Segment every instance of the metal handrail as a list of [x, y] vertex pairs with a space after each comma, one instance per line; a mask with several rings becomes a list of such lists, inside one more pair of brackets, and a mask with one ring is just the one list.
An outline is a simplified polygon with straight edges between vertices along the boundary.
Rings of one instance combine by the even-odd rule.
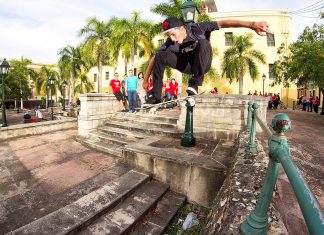
[[270, 158], [263, 186], [255, 209], [240, 226], [240, 229], [243, 234], [267, 234], [268, 218], [267, 212], [272, 199], [272, 195], [278, 175], [281, 163], [291, 184], [303, 214], [308, 230], [310, 234], [324, 234], [324, 216], [322, 211], [316, 198], [303, 178], [297, 167], [292, 160], [290, 151], [285, 134], [291, 127], [291, 122], [289, 118], [286, 114], [277, 114], [272, 120], [271, 126], [275, 132], [274, 134], [258, 116], [258, 104], [253, 104], [252, 122], [250, 134], [250, 141], [246, 147], [247, 152], [254, 153], [255, 143], [250, 143], [254, 140], [256, 132], [255, 125], [257, 121], [269, 140], [269, 152]]

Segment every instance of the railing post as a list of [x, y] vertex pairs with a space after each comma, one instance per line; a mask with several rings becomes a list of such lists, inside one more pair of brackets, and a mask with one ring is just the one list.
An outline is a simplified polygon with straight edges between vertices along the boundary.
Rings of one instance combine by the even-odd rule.
[[181, 142], [181, 146], [186, 147], [194, 147], [196, 143], [196, 140], [193, 134], [193, 107], [195, 106], [195, 102], [194, 98], [190, 97], [186, 100], [186, 105], [187, 109], [186, 118], [185, 131], [182, 137]]
[[256, 153], [257, 151], [255, 141], [256, 130], [256, 126], [258, 111], [259, 105], [256, 103], [255, 102], [252, 106], [253, 109], [252, 114], [252, 122], [250, 135], [250, 139], [248, 145], [246, 147], [246, 151], [250, 152], [251, 153]]
[[250, 125], [251, 121], [251, 120], [250, 116], [251, 118], [252, 107], [253, 101], [249, 101], [248, 104], [248, 108], [247, 121], [247, 125], [245, 127], [244, 131], [249, 132], [250, 132], [251, 128], [251, 123]]
[[280, 163], [276, 161], [273, 157], [273, 150], [277, 149], [281, 145], [287, 144], [284, 134], [291, 126], [290, 121], [286, 123], [285, 121], [286, 125], [280, 125], [280, 121], [278, 120], [277, 114], [272, 121], [272, 123], [276, 123], [277, 126], [272, 126], [277, 133], [273, 134], [269, 139], [270, 159], [267, 170], [264, 183], [255, 209], [240, 226], [240, 231], [244, 234], [251, 234], [260, 235], [267, 234], [268, 218], [267, 212], [271, 201], [273, 192], [278, 175], [280, 167]]

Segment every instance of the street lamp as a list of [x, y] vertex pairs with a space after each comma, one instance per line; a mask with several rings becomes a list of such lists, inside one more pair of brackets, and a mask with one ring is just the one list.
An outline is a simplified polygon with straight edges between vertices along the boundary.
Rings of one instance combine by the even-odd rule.
[[2, 77], [2, 127], [7, 127], [7, 123], [5, 111], [5, 92], [4, 87], [5, 83], [4, 80], [4, 76], [8, 74], [8, 71], [10, 67], [9, 63], [8, 63], [5, 58], [0, 66], [1, 73]]
[[196, 5], [194, 1], [190, 0], [185, 0], [183, 4], [182, 3], [180, 10], [181, 8], [182, 15], [185, 23], [191, 23], [196, 21], [200, 12]]
[[267, 76], [263, 73], [262, 77], [263, 81], [263, 97], [264, 95], [264, 84], [266, 77]]
[[53, 74], [51, 74], [51, 76], [49, 78], [49, 83], [51, 95], [51, 104], [52, 102], [51, 109], [51, 120], [54, 120], [53, 105], [54, 105], [52, 101], [52, 92], [53, 86], [55, 82], [56, 79], [55, 78]]
[[65, 104], [65, 91], [67, 84], [68, 83], [64, 80], [62, 83], [62, 87], [63, 97], [63, 107], [62, 111], [66, 111]]

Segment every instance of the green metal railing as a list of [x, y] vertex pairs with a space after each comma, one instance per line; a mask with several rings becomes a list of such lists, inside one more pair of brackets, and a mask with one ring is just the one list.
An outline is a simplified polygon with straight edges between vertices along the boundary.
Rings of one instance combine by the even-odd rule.
[[291, 122], [289, 118], [286, 114], [278, 113], [272, 120], [271, 127], [275, 132], [274, 134], [258, 116], [258, 106], [255, 102], [252, 106], [253, 110], [252, 114], [252, 124], [250, 128], [250, 140], [246, 148], [246, 151], [255, 153], [254, 146], [256, 130], [255, 126], [257, 121], [268, 138], [269, 151], [270, 159], [263, 186], [255, 209], [240, 226], [240, 231], [244, 234], [251, 234], [255, 235], [260, 234], [267, 234], [268, 226], [268, 217], [267, 213], [272, 197], [281, 164], [291, 184], [303, 214], [308, 230], [311, 235], [324, 235], [324, 217], [318, 202], [316, 198], [306, 183], [292, 159], [290, 151], [285, 134], [291, 127]]

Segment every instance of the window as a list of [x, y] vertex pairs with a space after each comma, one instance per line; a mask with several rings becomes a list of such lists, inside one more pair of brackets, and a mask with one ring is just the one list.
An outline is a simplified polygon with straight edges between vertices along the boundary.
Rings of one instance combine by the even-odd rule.
[[107, 71], [106, 74], [106, 80], [109, 80], [109, 71]]
[[270, 46], [275, 46], [275, 41], [274, 34], [271, 34], [267, 33], [267, 45]]
[[226, 32], [225, 35], [225, 46], [231, 46], [233, 42], [233, 32]]
[[94, 82], [97, 82], [97, 76], [96, 72], [93, 76], [94, 80]]
[[159, 39], [158, 41], [158, 45], [161, 46], [163, 46], [161, 45], [165, 42], [164, 41], [163, 39]]
[[269, 79], [275, 80], [274, 79], [276, 78], [273, 70], [274, 68], [274, 64], [269, 64]]

